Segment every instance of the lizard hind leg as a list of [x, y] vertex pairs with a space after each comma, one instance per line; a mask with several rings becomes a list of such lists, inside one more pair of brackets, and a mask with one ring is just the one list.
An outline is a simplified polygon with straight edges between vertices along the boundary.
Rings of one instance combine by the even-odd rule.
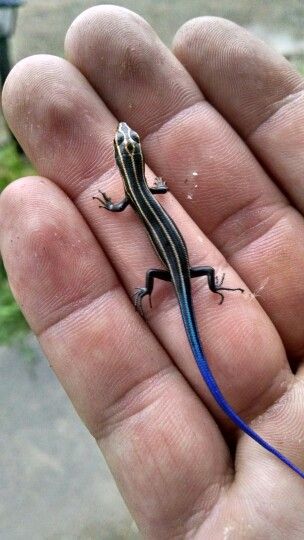
[[168, 270], [158, 269], [149, 269], [146, 274], [146, 278], [145, 287], [136, 288], [133, 296], [134, 300], [135, 309], [139, 312], [142, 317], [144, 317], [144, 314], [142, 306], [142, 301], [145, 296], [149, 295], [150, 308], [152, 307], [151, 296], [153, 289], [154, 283], [154, 279], [160, 279], [166, 281], [171, 281], [171, 277]]
[[201, 266], [199, 267], [190, 268], [190, 277], [193, 278], [197, 277], [206, 276], [207, 277], [209, 289], [214, 293], [220, 295], [221, 299], [219, 303], [222, 304], [224, 300], [224, 296], [221, 291], [239, 291], [243, 293], [244, 289], [240, 288], [236, 288], [222, 287], [223, 281], [224, 283], [225, 274], [224, 272], [220, 279], [215, 275], [215, 271], [213, 267], [207, 266]]

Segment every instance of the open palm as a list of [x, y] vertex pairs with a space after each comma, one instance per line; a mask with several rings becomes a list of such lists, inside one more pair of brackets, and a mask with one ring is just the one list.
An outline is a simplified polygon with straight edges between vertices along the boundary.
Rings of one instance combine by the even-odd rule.
[[122, 199], [122, 181], [114, 163], [112, 141], [118, 119], [126, 122], [140, 133], [146, 160], [153, 173], [146, 171], [150, 183], [157, 174], [166, 180], [171, 193], [161, 197], [161, 202], [177, 224], [186, 240], [192, 266], [212, 265], [220, 276], [225, 271], [227, 287], [245, 287], [245, 294], [228, 293], [222, 307], [201, 278], [193, 282], [194, 305], [205, 352], [224, 396], [243, 419], [299, 467], [304, 469], [304, 377], [302, 360], [304, 348], [304, 288], [302, 271], [304, 258], [304, 212], [303, 81], [289, 63], [240, 27], [222, 19], [203, 18], [190, 21], [175, 35], [173, 55], [140, 16], [116, 6], [100, 6], [86, 11], [71, 25], [66, 38], [66, 60], [41, 54], [21, 61], [12, 71], [4, 87], [3, 104], [7, 121], [41, 176], [17, 180], [0, 197], [0, 231], [1, 251], [14, 293], [55, 372], [105, 456], [122, 493], [143, 535], [148, 538], [304, 538], [304, 481], [248, 437], [236, 431], [217, 406], [201, 378], [189, 348], [172, 285], [160, 282], [153, 293], [151, 309], [145, 304], [146, 322], [135, 312], [131, 297], [135, 288], [144, 284], [145, 271], [160, 264], [138, 219], [131, 207], [117, 216], [100, 209], [92, 198], [100, 188], [117, 201]]

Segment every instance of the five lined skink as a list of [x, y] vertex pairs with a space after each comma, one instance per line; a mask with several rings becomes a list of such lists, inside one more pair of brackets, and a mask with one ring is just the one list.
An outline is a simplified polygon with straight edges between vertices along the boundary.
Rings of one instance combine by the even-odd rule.
[[216, 277], [214, 268], [206, 266], [192, 268], [189, 263], [187, 248], [184, 239], [173, 221], [153, 195], [166, 193], [169, 189], [159, 177], [152, 188], [148, 186], [145, 176], [145, 164], [139, 135], [122, 121], [116, 130], [114, 142], [115, 158], [124, 182], [125, 197], [121, 202], [113, 204], [111, 198], [101, 191], [99, 197], [93, 197], [100, 202], [100, 206], [112, 212], [121, 212], [130, 204], [140, 217], [160, 259], [165, 267], [161, 269], [151, 269], [147, 271], [145, 286], [136, 290], [135, 297], [135, 307], [143, 316], [142, 299], [147, 295], [151, 295], [155, 278], [172, 282], [176, 293], [185, 329], [193, 355], [199, 370], [206, 384], [217, 403], [235, 425], [270, 452], [303, 478], [304, 472], [262, 438], [241, 419], [225, 399], [210, 369], [200, 341], [196, 320], [193, 308], [191, 289], [191, 277], [207, 276], [209, 289], [214, 293], [219, 294], [222, 302], [224, 297], [222, 291], [244, 291], [239, 288], [234, 289], [223, 287], [223, 279], [219, 282]]

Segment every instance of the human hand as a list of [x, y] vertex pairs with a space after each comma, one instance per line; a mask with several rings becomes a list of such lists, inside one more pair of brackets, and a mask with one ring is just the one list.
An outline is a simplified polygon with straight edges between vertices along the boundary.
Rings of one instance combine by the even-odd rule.
[[41, 176], [19, 180], [8, 187], [0, 197], [0, 244], [12, 289], [56, 374], [104, 454], [123, 495], [143, 535], [149, 538], [302, 538], [304, 481], [245, 435], [236, 433], [206, 390], [189, 349], [172, 285], [160, 283], [153, 295], [152, 311], [146, 305], [148, 325], [135, 313], [131, 298], [135, 287], [143, 285], [146, 269], [160, 265], [132, 208], [117, 216], [99, 209], [92, 199], [100, 187], [116, 201], [122, 197], [122, 181], [113, 159], [112, 139], [118, 120], [126, 121], [141, 135], [146, 160], [154, 173], [166, 179], [171, 192], [160, 200], [185, 236], [192, 266], [211, 264], [220, 274], [225, 270], [227, 286], [242, 287], [242, 279], [255, 294], [229, 295], [221, 308], [202, 278], [194, 281], [193, 296], [202, 342], [220, 388], [230, 404], [262, 437], [304, 469], [304, 399], [302, 358], [304, 349], [303, 266], [304, 155], [302, 145], [303, 81], [289, 63], [238, 26], [220, 19], [204, 18], [188, 22], [177, 34], [173, 47], [180, 64], [140, 17], [122, 8], [103, 6], [85, 11], [72, 25], [65, 40], [68, 61], [45, 55], [26, 58], [13, 69], [4, 87], [3, 104], [7, 121]]

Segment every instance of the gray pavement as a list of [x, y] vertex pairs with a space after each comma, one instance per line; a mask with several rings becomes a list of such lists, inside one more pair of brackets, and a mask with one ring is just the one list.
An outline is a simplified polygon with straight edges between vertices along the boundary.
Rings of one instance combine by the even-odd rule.
[[42, 53], [54, 54], [63, 56], [63, 50], [64, 38], [67, 30], [75, 18], [86, 9], [97, 4], [116, 4], [134, 11], [144, 17], [153, 27], [165, 43], [170, 45], [174, 35], [178, 29], [183, 23], [192, 18], [205, 15], [219, 16], [230, 19], [241, 25], [252, 28], [253, 32], [280, 49], [294, 49], [303, 45], [303, 25], [304, 3], [298, 0], [268, 0], [264, 2], [255, 0], [124, 0], [99, 2], [92, 0], [54, 0], [50, 2], [46, 0], [27, 0], [24, 6], [19, 9], [17, 29], [13, 39], [13, 49], [15, 59], [20, 59], [31, 54]]
[[24, 360], [19, 351], [0, 348], [0, 540], [91, 540], [100, 539], [104, 540], [133, 539], [137, 538], [132, 519], [127, 510], [94, 440], [82, 424], [66, 395], [31, 337], [35, 347], [35, 362], [30, 363]]

